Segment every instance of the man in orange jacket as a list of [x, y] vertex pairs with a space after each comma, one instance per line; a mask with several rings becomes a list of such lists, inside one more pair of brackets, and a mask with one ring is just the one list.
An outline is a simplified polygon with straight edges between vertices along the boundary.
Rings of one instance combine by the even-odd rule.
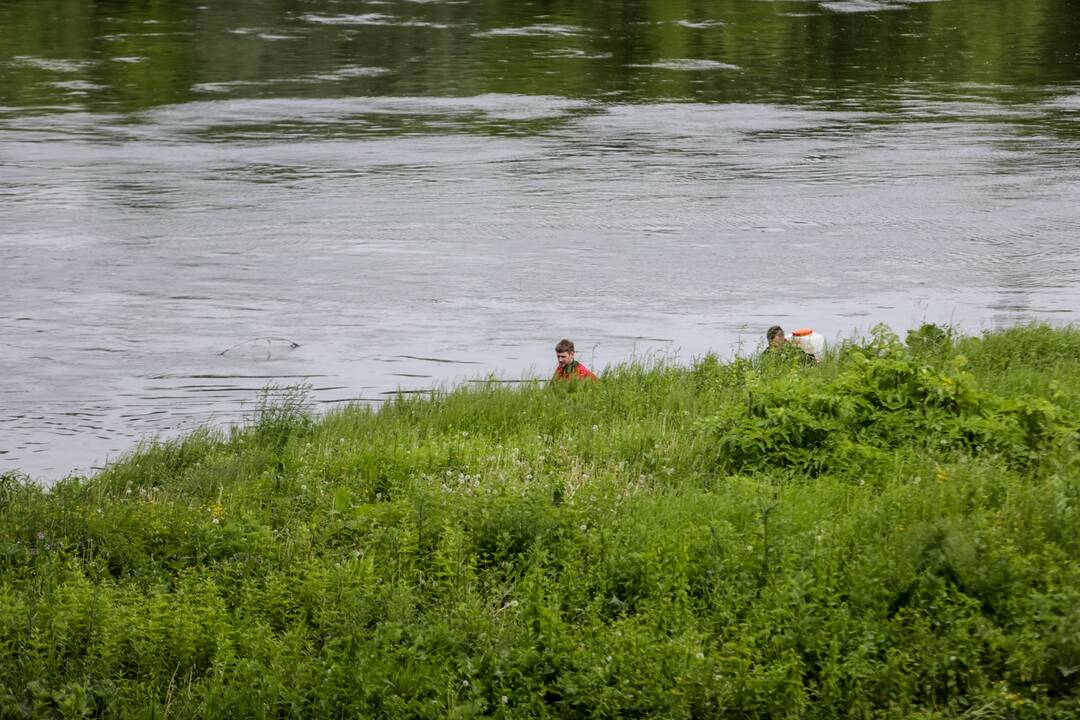
[[575, 351], [574, 343], [567, 339], [562, 339], [557, 344], [555, 349], [558, 365], [552, 380], [568, 380], [589, 379], [596, 381], [600, 379], [585, 366], [574, 359]]

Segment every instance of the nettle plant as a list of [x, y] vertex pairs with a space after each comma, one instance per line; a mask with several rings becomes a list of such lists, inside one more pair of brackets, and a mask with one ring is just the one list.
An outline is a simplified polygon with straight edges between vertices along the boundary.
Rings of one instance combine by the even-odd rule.
[[1051, 449], [1076, 437], [1076, 421], [1048, 400], [1032, 397], [1006, 398], [982, 391], [963, 354], [950, 354], [951, 343], [947, 332], [926, 325], [902, 343], [886, 328], [878, 327], [868, 342], [845, 344], [836, 353], [833, 369], [784, 367], [775, 372], [745, 373], [746, 406], [729, 406], [699, 425], [712, 440], [714, 468], [727, 474], [779, 471], [804, 475], [850, 474], [862, 477], [886, 466], [900, 450], [933, 456], [998, 455], [1011, 467], [1030, 470]]

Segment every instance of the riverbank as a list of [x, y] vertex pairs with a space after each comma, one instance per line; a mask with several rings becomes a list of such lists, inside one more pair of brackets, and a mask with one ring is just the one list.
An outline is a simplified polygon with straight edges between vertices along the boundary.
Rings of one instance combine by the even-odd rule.
[[597, 384], [465, 387], [433, 398], [401, 397], [378, 412], [354, 406], [314, 420], [297, 392], [261, 408], [252, 427], [226, 435], [207, 430], [138, 452], [91, 478], [69, 478], [46, 490], [10, 474], [0, 482], [0, 705], [5, 716], [158, 714], [179, 717], [357, 716], [400, 717], [841, 717], [1072, 717], [1080, 708], [1080, 470], [1080, 330], [1025, 327], [963, 339], [929, 326], [902, 341], [884, 330], [838, 348], [819, 366], [706, 358], [692, 366], [616, 366]]

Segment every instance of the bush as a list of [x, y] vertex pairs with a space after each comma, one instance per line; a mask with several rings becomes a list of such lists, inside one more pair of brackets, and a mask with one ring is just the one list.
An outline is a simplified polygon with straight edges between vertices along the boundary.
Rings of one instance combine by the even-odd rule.
[[94, 477], [68, 479], [47, 490], [14, 473], [0, 476], [0, 717], [134, 716], [219, 717], [666, 717], [821, 718], [1076, 717], [1080, 660], [1080, 481], [1076, 418], [1080, 408], [1080, 354], [1076, 331], [1022, 328], [969, 339], [928, 325], [900, 340], [885, 328], [838, 347], [818, 364], [707, 357], [685, 369], [665, 362], [607, 369], [602, 382], [574, 389], [486, 384], [421, 398], [399, 398], [378, 412], [350, 407], [318, 419], [308, 414], [300, 389], [261, 407], [250, 426], [223, 436], [207, 431], [146, 447]]

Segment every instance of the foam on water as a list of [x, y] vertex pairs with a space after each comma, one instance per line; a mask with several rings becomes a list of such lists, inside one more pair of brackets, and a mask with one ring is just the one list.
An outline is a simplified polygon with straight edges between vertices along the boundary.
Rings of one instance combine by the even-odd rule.
[[307, 22], [324, 25], [347, 26], [387, 26], [441, 29], [448, 29], [452, 25], [415, 19], [405, 19], [379, 13], [369, 13], [358, 15], [343, 15], [329, 16], [313, 14], [305, 15], [301, 18]]
[[586, 29], [573, 26], [549, 24], [536, 24], [522, 27], [514, 27], [496, 28], [473, 33], [473, 37], [483, 38], [488, 37], [561, 37], [582, 35], [586, 33]]
[[700, 59], [670, 59], [647, 64], [631, 64], [627, 67], [651, 68], [667, 70], [682, 71], [740, 70], [739, 66], [714, 60]]

